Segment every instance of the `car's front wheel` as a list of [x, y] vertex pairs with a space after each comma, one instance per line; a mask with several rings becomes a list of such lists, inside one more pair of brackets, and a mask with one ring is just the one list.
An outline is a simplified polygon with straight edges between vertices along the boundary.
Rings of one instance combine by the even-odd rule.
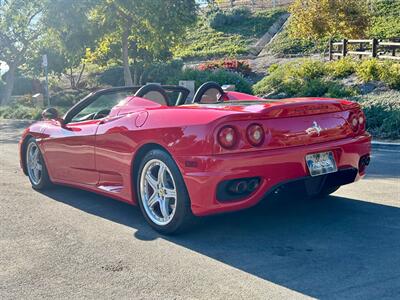
[[183, 230], [193, 223], [194, 217], [191, 210], [189, 196], [181, 174], [176, 164], [169, 154], [161, 150], [155, 149], [147, 153], [141, 162], [136, 182], [139, 206], [147, 222], [156, 230], [164, 234], [172, 234]]
[[26, 157], [25, 159], [26, 163], [26, 168], [28, 175], [31, 184], [34, 189], [39, 190], [45, 189], [51, 187], [52, 184], [49, 178], [48, 172], [41, 152], [36, 140], [33, 137], [28, 140], [25, 153]]

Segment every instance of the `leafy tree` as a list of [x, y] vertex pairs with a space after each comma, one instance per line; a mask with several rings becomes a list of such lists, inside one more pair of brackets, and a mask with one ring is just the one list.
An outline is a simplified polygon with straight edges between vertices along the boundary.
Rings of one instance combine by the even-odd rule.
[[367, 1], [353, 0], [296, 0], [290, 7], [292, 18], [289, 29], [292, 37], [308, 39], [318, 39], [330, 36], [339, 37], [360, 38], [364, 36], [369, 24], [369, 14]]
[[165, 59], [171, 56], [170, 49], [178, 41], [183, 38], [186, 27], [191, 24], [196, 20], [196, 4], [194, 0], [171, 0], [167, 1], [161, 0], [103, 0], [92, 12], [91, 19], [95, 21], [101, 26], [103, 33], [103, 37], [99, 40], [98, 47], [93, 51], [89, 51], [88, 55], [92, 60], [111, 59], [122, 58], [124, 69], [124, 79], [126, 85], [138, 84], [139, 79], [135, 69], [134, 79], [132, 79], [132, 75], [129, 67], [131, 60], [135, 66], [139, 62], [145, 63], [154, 60]]
[[[95, 0], [53, 0], [48, 3], [48, 8], [43, 21], [47, 28], [46, 39], [43, 43], [44, 47], [41, 50], [42, 53], [48, 53], [49, 57], [49, 67], [56, 73], [61, 73], [65, 75], [69, 78], [71, 84], [71, 88], [76, 88], [79, 84], [86, 66], [84, 59], [86, 53], [86, 49], [94, 46], [94, 42], [96, 37], [96, 31], [93, 25], [88, 19], [88, 12], [97, 1]], [[75, 76], [74, 71], [77, 67], [79, 70], [78, 75]]]
[[29, 73], [34, 76], [42, 72], [41, 64], [43, 55], [47, 54], [49, 65], [49, 72], [59, 76], [63, 75], [69, 79], [71, 88], [76, 89], [79, 85], [86, 66], [85, 59], [86, 49], [95, 45], [96, 31], [93, 25], [88, 19], [88, 12], [97, 0], [54, 0], [46, 2], [46, 10], [42, 15], [41, 22], [43, 23], [44, 31], [40, 40], [40, 45], [31, 53], [24, 66], [24, 73]]
[[3, 93], [0, 98], [0, 105], [7, 104], [9, 101], [14, 87], [15, 73], [18, 67], [25, 62], [31, 51], [35, 48], [37, 40], [43, 32], [42, 28], [41, 17], [45, 10], [44, 1], [36, 0], [5, 0], [0, 2], [0, 60], [7, 62], [9, 69], [5, 76], [6, 85]]

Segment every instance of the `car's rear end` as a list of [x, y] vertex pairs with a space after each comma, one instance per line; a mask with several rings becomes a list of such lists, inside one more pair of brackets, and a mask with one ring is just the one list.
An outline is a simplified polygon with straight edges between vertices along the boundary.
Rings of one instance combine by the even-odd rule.
[[212, 155], [196, 156], [181, 158], [180, 165], [187, 164], [183, 173], [192, 203], [192, 210], [197, 216], [246, 208], [254, 205], [272, 193], [278, 193], [284, 189], [295, 190], [311, 196], [334, 190], [336, 187], [354, 182], [364, 176], [366, 168], [369, 163], [371, 148], [370, 144], [371, 138], [365, 129], [365, 117], [358, 104], [343, 100], [323, 99], [293, 99], [284, 101], [239, 101], [205, 106], [206, 109], [222, 109], [234, 112], [218, 120], [213, 126], [209, 141], [213, 146]]

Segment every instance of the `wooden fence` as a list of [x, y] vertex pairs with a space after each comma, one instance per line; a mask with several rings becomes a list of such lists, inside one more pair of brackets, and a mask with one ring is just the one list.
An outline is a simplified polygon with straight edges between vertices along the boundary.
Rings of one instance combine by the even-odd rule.
[[219, 1], [218, 4], [221, 9], [225, 9], [239, 7], [247, 7], [253, 10], [262, 9], [266, 9], [271, 8], [288, 6], [294, 2], [294, 0], [228, 0], [224, 1]]
[[386, 41], [375, 39], [362, 39], [358, 40], [352, 39], [344, 39], [339, 42], [335, 42], [332, 40], [329, 41], [329, 59], [332, 60], [335, 58], [340, 58], [345, 57], [349, 55], [357, 55], [360, 59], [364, 57], [371, 57], [375, 58], [392, 60], [396, 60], [400, 61], [400, 55], [397, 51], [400, 47], [400, 42]]

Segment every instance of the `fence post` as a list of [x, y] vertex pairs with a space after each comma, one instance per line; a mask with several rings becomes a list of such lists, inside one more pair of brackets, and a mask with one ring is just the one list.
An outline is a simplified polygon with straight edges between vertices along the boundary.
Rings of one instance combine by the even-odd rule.
[[375, 58], [377, 57], [377, 51], [378, 41], [375, 37], [373, 40], [372, 38], [372, 57]]
[[329, 40], [329, 61], [332, 61], [333, 59], [333, 41], [331, 37]]
[[347, 49], [348, 41], [347, 39], [343, 39], [342, 55], [343, 58], [346, 57], [347, 53]]

